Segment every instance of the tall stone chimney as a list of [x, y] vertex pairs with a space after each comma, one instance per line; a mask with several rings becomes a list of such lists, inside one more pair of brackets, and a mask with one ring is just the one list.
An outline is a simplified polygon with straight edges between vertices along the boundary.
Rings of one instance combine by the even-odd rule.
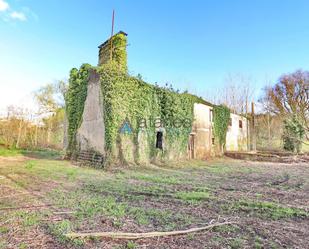
[[127, 53], [126, 49], [127, 45], [127, 35], [124, 31], [120, 31], [109, 39], [107, 40], [98, 47], [99, 49], [99, 59], [98, 66], [109, 63], [111, 60], [117, 64], [118, 64], [121, 69], [127, 70]]

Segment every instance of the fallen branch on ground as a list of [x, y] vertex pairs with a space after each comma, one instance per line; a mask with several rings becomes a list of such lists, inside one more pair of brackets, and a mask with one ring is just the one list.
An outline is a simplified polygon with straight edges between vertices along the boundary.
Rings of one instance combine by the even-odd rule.
[[237, 222], [224, 222], [222, 223], [216, 223], [208, 225], [203, 227], [187, 229], [187, 230], [174, 231], [166, 232], [158, 232], [136, 233], [114, 232], [113, 232], [81, 233], [71, 233], [65, 234], [65, 236], [72, 239], [76, 238], [97, 237], [101, 237], [119, 239], [138, 239], [154, 237], [171, 236], [176, 235], [180, 235], [197, 232], [206, 230], [219, 226], [234, 224]]
[[284, 179], [277, 180], [271, 183], [271, 185], [279, 185], [288, 181], [289, 179], [289, 175], [285, 175], [284, 178]]
[[70, 214], [74, 214], [77, 212], [75, 211], [61, 211], [57, 212], [52, 212], [56, 215], [61, 215]]

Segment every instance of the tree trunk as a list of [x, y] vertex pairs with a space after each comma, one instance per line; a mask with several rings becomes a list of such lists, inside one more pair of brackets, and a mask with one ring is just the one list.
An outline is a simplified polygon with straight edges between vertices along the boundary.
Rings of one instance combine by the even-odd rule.
[[47, 133], [47, 145], [49, 148], [51, 138], [52, 128], [52, 123], [49, 123]]
[[271, 141], [271, 134], [270, 119], [270, 115], [269, 111], [267, 115], [267, 119], [268, 133], [268, 149], [270, 149]]
[[35, 132], [34, 147], [37, 148], [38, 142], [38, 125], [36, 124]]
[[16, 143], [16, 147], [18, 150], [20, 142], [21, 138], [22, 130], [22, 124], [23, 120], [21, 119], [19, 123], [18, 135]]

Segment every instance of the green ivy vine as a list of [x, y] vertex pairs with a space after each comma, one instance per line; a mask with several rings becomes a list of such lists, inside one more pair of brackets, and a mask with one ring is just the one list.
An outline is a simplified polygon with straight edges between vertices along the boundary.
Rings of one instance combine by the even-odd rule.
[[[115, 155], [119, 145], [119, 129], [125, 119], [129, 120], [133, 129], [132, 140], [137, 148], [139, 146], [138, 139], [141, 120], [145, 120], [147, 125], [143, 129], [147, 134], [147, 142], [149, 146], [148, 158], [153, 158], [160, 152], [164, 158], [171, 150], [176, 154], [183, 154], [187, 153], [187, 148], [188, 138], [191, 131], [194, 115], [193, 111], [194, 103], [201, 103], [208, 104], [202, 99], [188, 93], [180, 93], [170, 86], [161, 87], [144, 82], [141, 78], [131, 76], [124, 70], [119, 70], [119, 64], [115, 61], [94, 68], [88, 64], [84, 64], [79, 70], [75, 69], [71, 70], [69, 82], [69, 88], [66, 97], [66, 109], [68, 120], [69, 149], [70, 153], [77, 152], [76, 141], [76, 133], [81, 124], [83, 111], [87, 93], [88, 72], [90, 68], [95, 69], [100, 76], [101, 90], [102, 91], [105, 131], [105, 142], [106, 152], [110, 155]], [[165, 131], [164, 151], [162, 152], [155, 148], [156, 130], [154, 123], [156, 118], [160, 118]], [[138, 153], [134, 157], [139, 157]], [[182, 124], [186, 121], [186, 125]]]
[[127, 52], [126, 48], [127, 44], [127, 39], [126, 35], [122, 34], [123, 33], [118, 33], [112, 37], [113, 51], [112, 56], [113, 54], [112, 58], [116, 65], [118, 65], [118, 69], [125, 70], [123, 71], [127, 72]]
[[77, 130], [81, 124], [83, 111], [84, 109], [84, 105], [87, 95], [87, 89], [89, 69], [92, 67], [88, 64], [83, 64], [79, 69], [73, 68], [70, 72], [69, 85], [68, 90], [65, 97], [66, 105], [66, 114], [68, 122], [68, 146], [67, 150], [69, 155], [76, 151], [76, 134]]
[[216, 141], [218, 141], [218, 145], [219, 145], [222, 153], [226, 143], [226, 135], [227, 133], [230, 116], [230, 112], [229, 108], [224, 105], [213, 106], [213, 115], [214, 129], [214, 133]]

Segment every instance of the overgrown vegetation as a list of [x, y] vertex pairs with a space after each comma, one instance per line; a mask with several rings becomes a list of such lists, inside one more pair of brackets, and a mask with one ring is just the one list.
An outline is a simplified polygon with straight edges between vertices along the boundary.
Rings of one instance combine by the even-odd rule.
[[230, 111], [228, 107], [223, 105], [213, 106], [213, 114], [214, 130], [214, 134], [222, 153], [224, 150], [224, 149], [226, 142], [226, 136], [229, 122], [230, 116]]
[[126, 35], [120, 33], [115, 35], [111, 38], [112, 40], [112, 60], [118, 65], [118, 69], [127, 72], [128, 68], [127, 67], [127, 52], [126, 48], [127, 44], [127, 39]]
[[91, 67], [89, 64], [83, 64], [79, 69], [73, 68], [70, 73], [69, 83], [68, 90], [65, 97], [66, 105], [66, 113], [68, 121], [68, 153], [69, 154], [73, 153], [76, 149], [76, 134], [77, 130], [81, 123], [84, 106], [85, 101], [87, 96], [87, 86], [89, 71]]
[[[279, 149], [284, 149], [290, 151], [299, 152], [301, 149], [301, 143], [308, 144], [309, 138], [309, 108], [308, 110], [309, 102], [309, 72], [307, 71], [298, 70], [289, 74], [283, 74], [273, 86], [264, 88], [264, 94], [260, 101], [264, 108], [265, 113], [267, 113], [265, 125], [259, 121], [258, 126], [267, 131], [267, 139], [265, 147], [269, 149], [274, 141], [276, 145], [281, 145]], [[279, 134], [273, 137], [273, 133], [278, 133], [279, 130]], [[257, 136], [262, 140], [265, 138]], [[305, 146], [303, 146], [303, 151], [305, 151]], [[276, 122], [272, 122], [273, 119]]]
[[305, 135], [305, 130], [303, 126], [297, 117], [298, 116], [293, 116], [293, 117], [284, 121], [283, 144], [284, 142], [283, 146], [285, 150], [299, 153], [301, 151], [302, 143], [303, 140]]
[[[193, 107], [194, 103], [202, 103], [202, 99], [187, 93], [180, 93], [171, 87], [161, 87], [150, 85], [139, 79], [128, 75], [126, 71], [119, 69], [119, 65], [114, 62], [105, 64], [96, 69], [100, 76], [103, 101], [105, 129], [105, 137], [106, 149], [112, 157], [118, 157], [124, 162], [130, 159], [126, 158], [127, 154], [134, 154], [133, 161], [138, 163], [144, 160], [152, 159], [159, 155], [163, 158], [169, 158], [167, 152], [174, 151], [174, 156], [180, 156], [186, 153], [189, 134], [191, 130], [193, 119]], [[67, 106], [67, 114], [69, 122], [69, 144], [70, 152], [76, 151], [76, 132], [80, 124], [85, 100], [87, 92], [87, 79], [88, 75], [87, 71], [91, 68], [89, 65], [83, 65], [79, 71], [74, 68], [71, 72], [69, 89], [66, 96]], [[164, 134], [164, 146], [162, 151], [155, 148], [156, 129], [162, 130]], [[133, 133], [122, 136], [118, 131], [124, 120], [128, 120], [133, 128]], [[146, 144], [142, 148], [138, 148], [138, 136], [142, 133], [146, 139]], [[120, 146], [125, 141], [130, 144], [127, 149]], [[127, 152], [124, 150], [130, 150], [131, 147], [131, 151]]]
[[202, 100], [194, 96], [184, 93], [180, 94], [170, 87], [162, 88], [148, 84], [139, 79], [117, 70], [117, 66], [111, 65], [103, 65], [99, 70], [101, 78], [101, 85], [104, 102], [106, 138], [106, 147], [113, 155], [117, 149], [117, 144], [121, 138], [118, 132], [119, 128], [125, 119], [128, 119], [134, 131], [131, 138], [134, 142], [136, 147], [138, 147], [137, 140], [138, 133], [143, 131], [146, 135], [148, 146], [144, 154], [137, 148], [135, 149], [141, 153], [135, 155], [135, 161], [139, 161], [141, 157], [152, 158], [159, 152], [155, 147], [155, 134], [156, 126], [164, 129], [165, 137], [163, 154], [171, 150], [171, 146], [177, 146], [179, 155], [186, 152], [188, 137], [191, 130], [193, 119], [193, 106], [195, 102], [201, 102]]

